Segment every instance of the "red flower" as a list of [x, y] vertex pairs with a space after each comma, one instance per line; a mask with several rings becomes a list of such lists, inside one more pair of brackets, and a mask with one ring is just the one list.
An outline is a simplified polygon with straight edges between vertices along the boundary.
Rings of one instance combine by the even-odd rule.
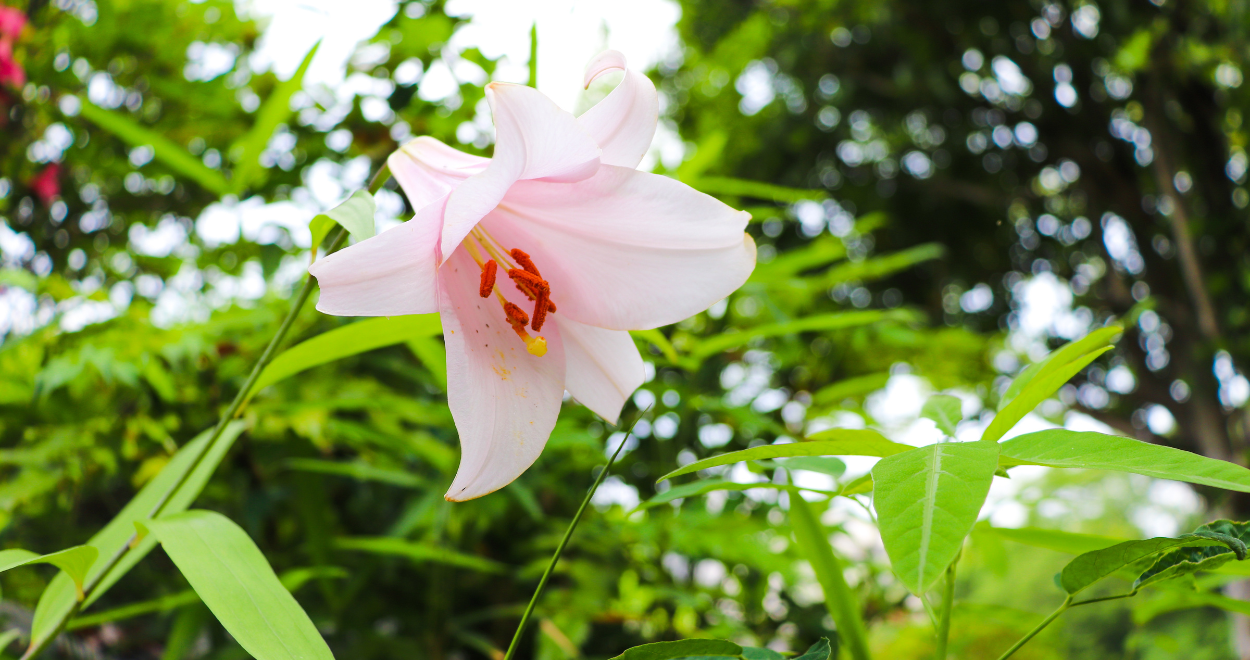
[[16, 38], [20, 33], [27, 21], [25, 14], [21, 10], [14, 8], [0, 5], [0, 36], [6, 36], [12, 38]]
[[19, 35], [26, 22], [26, 17], [20, 10], [0, 5], [0, 85], [8, 85], [14, 87], [21, 87], [25, 82], [25, 74], [23, 68], [12, 58], [13, 43]]
[[60, 194], [59, 175], [61, 167], [59, 163], [51, 163], [42, 170], [30, 183], [31, 189], [45, 206], [49, 206]]

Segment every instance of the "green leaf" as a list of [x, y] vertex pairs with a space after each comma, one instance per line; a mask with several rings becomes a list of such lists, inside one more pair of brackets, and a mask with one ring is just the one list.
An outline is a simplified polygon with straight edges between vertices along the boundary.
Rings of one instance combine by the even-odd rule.
[[846, 463], [836, 457], [818, 456], [799, 456], [780, 459], [776, 461], [777, 466], [791, 470], [804, 470], [828, 475], [835, 478], [841, 477], [846, 471]]
[[934, 395], [927, 400], [921, 409], [920, 416], [934, 421], [939, 429], [948, 436], [954, 437], [957, 425], [962, 419], [962, 402], [958, 397], [947, 395]]
[[[806, 651], [794, 660], [833, 660], [832, 648], [829, 639], [823, 637]], [[869, 658], [866, 646], [863, 650], [863, 655], [858, 655], [852, 651], [852, 657], [858, 660]]]
[[726, 195], [759, 199], [783, 203], [794, 203], [806, 200], [820, 201], [828, 198], [828, 192], [824, 190], [810, 190], [791, 188], [761, 182], [725, 177], [701, 177], [687, 183], [700, 192], [713, 195]]
[[998, 447], [996, 443], [978, 442], [960, 443], [956, 442], [931, 445], [882, 459], [872, 470], [875, 487], [874, 505], [883, 542], [895, 573], [914, 594], [922, 595], [935, 583], [958, 554], [964, 540], [972, 529], [986, 497], [998, 463]]
[[778, 652], [771, 649], [759, 647], [743, 647], [742, 657], [746, 660], [785, 660], [785, 656]]
[[873, 492], [874, 484], [871, 473], [868, 473], [847, 483], [838, 494], [841, 496], [848, 497], [859, 494], [865, 494]]
[[[242, 194], [255, 180], [263, 178], [263, 172], [260, 166], [260, 158], [275, 130], [290, 118], [292, 111], [290, 107], [291, 98], [302, 89], [304, 77], [321, 43], [319, 40], [305, 56], [296, 72], [288, 79], [277, 86], [257, 111], [256, 120], [252, 128], [233, 145], [231, 151], [239, 150], [241, 154], [237, 167], [232, 171], [231, 189], [236, 194]], [[319, 242], [314, 242], [313, 246], [314, 252]]]
[[503, 573], [509, 570], [504, 564], [478, 556], [468, 554], [426, 543], [410, 541], [395, 537], [355, 537], [335, 539], [334, 543], [335, 547], [342, 550], [350, 550], [405, 557], [419, 563], [433, 562], [489, 573]]
[[1250, 470], [1232, 463], [1173, 448], [1151, 444], [1124, 437], [1062, 429], [1051, 429], [1018, 436], [1002, 443], [1001, 453], [1005, 464], [1024, 464], [1063, 468], [1099, 469], [1134, 473], [1153, 477], [1206, 485], [1241, 492], [1250, 492]]
[[[716, 478], [687, 483], [675, 486], [664, 492], [657, 495], [638, 505], [633, 511], [646, 510], [665, 503], [680, 499], [693, 497], [716, 491], [744, 491], [759, 488], [767, 488], [777, 490], [790, 490], [798, 487], [780, 485], [765, 481], [750, 483], [739, 483]], [[832, 492], [814, 489], [800, 489], [829, 496], [836, 495]]]
[[0, 634], [0, 652], [4, 651], [9, 646], [15, 641], [21, 638], [23, 634], [18, 628], [12, 628]]
[[792, 321], [757, 326], [746, 330], [724, 332], [699, 343], [690, 351], [690, 359], [698, 363], [709, 357], [746, 344], [754, 338], [792, 335], [803, 332], [839, 330], [887, 321], [910, 322], [917, 320], [916, 313], [906, 310], [866, 310], [810, 316]]
[[294, 346], [274, 358], [261, 374], [252, 390], [252, 395], [272, 384], [310, 368], [364, 352], [422, 337], [439, 335], [442, 331], [438, 313], [402, 316], [370, 318], [333, 329]]
[[1245, 541], [1250, 538], [1250, 523], [1241, 523], [1225, 520], [1219, 520], [1201, 526], [1195, 530], [1194, 535], [1207, 537], [1227, 544], [1223, 546], [1185, 547], [1170, 551], [1159, 557], [1152, 566], [1141, 574], [1134, 583], [1134, 590], [1158, 582], [1202, 571], [1212, 571], [1235, 559], [1242, 561], [1246, 558]]
[[[809, 504], [796, 492], [791, 492], [789, 499], [789, 518], [797, 546], [810, 564], [824, 593], [827, 608], [836, 625], [839, 636], [855, 660], [868, 660], [869, 654], [866, 629], [862, 617], [861, 608], [843, 574], [843, 565], [836, 555], [823, 526]], [[822, 642], [825, 646], [823, 655], [814, 656], [808, 660], [826, 660], [830, 653], [828, 640], [822, 640], [801, 657], [807, 658]]]
[[1003, 437], [1021, 419], [1053, 394], [1069, 380], [1095, 359], [1107, 351], [1111, 350], [1112, 346], [1106, 346], [1095, 351], [1085, 354], [1062, 366], [1052, 369], [1045, 367], [1029, 381], [1019, 395], [997, 413], [983, 434], [981, 440], [993, 442]]
[[846, 282], [864, 282], [878, 280], [927, 261], [939, 259], [945, 254], [945, 247], [936, 243], [928, 243], [897, 252], [856, 262], [847, 262], [830, 269], [819, 281], [821, 287], [830, 288]]
[[881, 372], [835, 382], [817, 391], [813, 396], [813, 402], [819, 405], [836, 405], [849, 398], [855, 398], [863, 396], [884, 388], [888, 383], [890, 372]]
[[914, 449], [910, 446], [891, 442], [875, 431], [863, 429], [829, 429], [813, 435], [808, 441], [775, 445], [767, 445], [715, 456], [692, 463], [667, 474], [658, 479], [656, 483], [678, 476], [713, 467], [746, 461], [801, 456], [853, 455], [883, 457]]
[[676, 641], [651, 643], [630, 648], [611, 660], [669, 660], [694, 656], [727, 656], [736, 657], [742, 655], [743, 649], [739, 645], [723, 640], [699, 639], [688, 639]]
[[528, 64], [528, 78], [527, 85], [533, 87], [537, 88], [537, 79], [538, 61], [537, 57], [538, 51], [538, 41], [537, 24], [535, 20], [532, 24], [530, 34], [530, 48]]
[[374, 216], [376, 211], [376, 202], [371, 194], [364, 190], [357, 190], [345, 200], [325, 213], [314, 216], [308, 223], [312, 238], [311, 247], [312, 258], [315, 261], [317, 251], [323, 241], [336, 224], [343, 227], [358, 241], [373, 237], [376, 233], [376, 225]]
[[661, 352], [670, 363], [677, 364], [681, 361], [675, 349], [669, 339], [657, 328], [653, 329], [629, 332], [634, 337], [650, 343], [660, 350]]
[[1082, 338], [1068, 343], [1052, 352], [1040, 361], [1026, 368], [1013, 381], [1003, 395], [999, 404], [1000, 411], [1025, 389], [1035, 378], [1049, 374], [1088, 354], [1108, 346], [1114, 342], [1123, 331], [1119, 326], [1109, 326], [1092, 331]]
[[195, 591], [234, 639], [257, 660], [333, 660], [331, 651], [305, 612], [279, 580], [260, 550], [240, 527], [225, 517], [215, 512], [196, 510], [145, 522], [148, 528]]
[[985, 526], [978, 528], [978, 532], [992, 534], [1001, 538], [1021, 544], [1075, 555], [1103, 549], [1127, 541], [1125, 539], [1037, 528], [1002, 528]]
[[1134, 564], [1158, 554], [1179, 547], [1201, 547], [1224, 544], [1220, 541], [1193, 535], [1184, 535], [1178, 538], [1166, 538], [1162, 537], [1121, 543], [1110, 547], [1080, 555], [1067, 564], [1060, 574], [1059, 584], [1069, 595], [1074, 595], [1100, 580]]
[[83, 600], [83, 586], [88, 571], [99, 555], [98, 549], [89, 545], [78, 546], [53, 553], [42, 555], [20, 549], [11, 549], [0, 551], [0, 572], [27, 565], [40, 563], [53, 565], [62, 570], [73, 582], [77, 590], [77, 600]]
[[440, 387], [445, 392], [447, 388], [447, 374], [446, 351], [445, 346], [442, 341], [435, 337], [442, 332], [427, 336], [421, 336], [408, 339], [406, 343], [412, 353], [432, 374]]
[[154, 158], [176, 173], [194, 181], [204, 188], [220, 196], [231, 192], [232, 188], [221, 173], [206, 166], [180, 146], [156, 132], [144, 127], [125, 115], [98, 107], [86, 100], [81, 100], [81, 115], [101, 128], [113, 134], [133, 147], [148, 146], [153, 149]]
[[[151, 480], [108, 524], [91, 538], [87, 544], [97, 549], [102, 556], [111, 557], [129, 542], [135, 531], [134, 522], [146, 519], [163, 494], [187, 473], [196, 455], [208, 441], [212, 433], [211, 429], [203, 432], [176, 453], [156, 477]], [[237, 421], [227, 425], [222, 434], [164, 507], [165, 514], [179, 513], [186, 510], [199, 494], [233, 443], [246, 427], [245, 423]], [[31, 636], [33, 645], [53, 633], [58, 622], [70, 612], [76, 601], [76, 587], [67, 575], [58, 574], [40, 596], [33, 619]], [[155, 546], [156, 540], [150, 537], [141, 540], [99, 581], [82, 606], [88, 607], [124, 575]], [[87, 575], [87, 582], [94, 580], [103, 568], [102, 562], [94, 565]]]
[[425, 480], [411, 473], [378, 467], [362, 461], [347, 462], [302, 458], [286, 460], [285, 465], [288, 469], [299, 471], [340, 476], [363, 481], [376, 481], [403, 487], [417, 488], [426, 484]]

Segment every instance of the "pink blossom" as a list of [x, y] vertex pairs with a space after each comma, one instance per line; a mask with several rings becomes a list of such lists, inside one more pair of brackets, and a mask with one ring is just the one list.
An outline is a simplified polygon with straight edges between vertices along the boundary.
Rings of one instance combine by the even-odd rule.
[[16, 8], [0, 5], [0, 37], [17, 38], [27, 21], [25, 14], [20, 10]]
[[625, 69], [625, 78], [605, 99], [578, 118], [562, 110], [534, 88], [495, 82], [485, 88], [497, 132], [493, 159], [467, 155], [429, 137], [416, 138], [389, 157], [388, 164], [417, 212], [410, 222], [319, 260], [310, 269], [322, 288], [317, 308], [328, 314], [370, 316], [440, 312], [448, 358], [448, 400], [463, 446], [460, 467], [445, 498], [457, 501], [480, 497], [509, 484], [538, 458], [555, 424], [565, 391], [606, 420], [615, 423], [626, 400], [644, 380], [644, 364], [628, 331], [668, 325], [700, 312], [741, 286], [755, 267], [755, 245], [744, 230], [750, 216], [670, 178], [636, 170], [657, 128], [658, 105], [655, 88], [646, 76], [626, 69], [622, 55], [609, 50], [595, 58], [586, 70], [586, 85], [608, 70]]
[[50, 205], [60, 194], [59, 176], [61, 167], [59, 163], [50, 163], [29, 183], [31, 189], [45, 206]]
[[12, 52], [14, 42], [20, 34], [26, 22], [25, 14], [18, 9], [0, 5], [0, 85], [7, 85], [14, 88], [23, 86], [26, 80], [24, 70], [13, 58]]

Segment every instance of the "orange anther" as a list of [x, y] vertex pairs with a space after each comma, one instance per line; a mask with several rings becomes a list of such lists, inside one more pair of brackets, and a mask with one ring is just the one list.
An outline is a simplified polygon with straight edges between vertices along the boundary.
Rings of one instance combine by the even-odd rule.
[[549, 309], [549, 288], [543, 287], [538, 293], [531, 326], [536, 332], [541, 330]]
[[518, 248], [514, 248], [509, 252], [513, 259], [526, 271], [536, 276], [541, 277], [541, 275], [528, 254]]
[[495, 284], [497, 269], [497, 263], [493, 260], [488, 260], [483, 267], [480, 286], [479, 293], [482, 298], [489, 298], [493, 289]]
[[504, 310], [508, 321], [518, 333], [524, 338], [524, 328], [529, 322], [529, 317], [526, 312], [516, 305], [507, 301], [504, 305]]

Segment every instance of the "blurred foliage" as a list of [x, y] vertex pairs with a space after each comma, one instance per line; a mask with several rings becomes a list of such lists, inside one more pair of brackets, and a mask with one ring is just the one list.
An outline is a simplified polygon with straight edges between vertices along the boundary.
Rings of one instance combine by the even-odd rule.
[[[654, 71], [670, 121], [695, 148], [664, 171], [750, 211], [761, 263], [746, 287], [722, 303], [678, 325], [635, 335], [652, 369], [634, 407], [652, 407], [561, 562], [521, 653], [544, 660], [613, 656], [633, 644], [705, 635], [799, 651], [832, 632], [817, 582], [791, 540], [782, 497], [771, 491], [723, 492], [630, 515], [633, 503], [657, 494], [655, 478], [683, 463], [836, 424], [883, 424], [871, 395], [908, 373], [992, 404], [1008, 374], [1036, 347], [1004, 341], [998, 330], [1020, 326], [1012, 292], [1028, 277], [1051, 271], [1077, 296], [1073, 317], [1087, 325], [1126, 314], [1139, 328], [1127, 350], [1094, 369], [1064, 402], [1141, 433], [1147, 402], [1173, 410], [1178, 445], [1194, 446], [1189, 425], [1212, 408], [1236, 430], [1239, 410], [1222, 406], [1209, 363], [1220, 347], [1242, 360], [1244, 201], [1239, 89], [1243, 17], [1238, 3], [1052, 4], [683, 1], [681, 53]], [[465, 19], [447, 15], [442, 2], [408, 2], [353, 55], [345, 83], [334, 89], [250, 68], [263, 27], [220, 0], [32, 1], [12, 55], [28, 82], [0, 88], [0, 545], [48, 552], [83, 542], [227, 405], [265, 345], [309, 259], [307, 239], [292, 229], [350, 194], [399, 143], [420, 134], [487, 155], [491, 136], [482, 88], [498, 63], [447, 43]], [[248, 427], [196, 505], [224, 513], [249, 532], [341, 658], [497, 657], [595, 471], [624, 436], [570, 401], [540, 461], [507, 489], [455, 506], [441, 499], [459, 458], [436, 341], [423, 337], [315, 368], [259, 392], [243, 415]], [[193, 597], [164, 553], [155, 552], [82, 616], [59, 655], [234, 659], [243, 653]], [[990, 657], [1032, 626], [1058, 596], [1050, 577], [1067, 559], [1056, 553], [1006, 543], [985, 552], [974, 543], [961, 574], [957, 657]], [[1224, 616], [1192, 606], [1135, 622], [1126, 603], [1075, 612], [1017, 657], [1197, 657], [1232, 658]], [[931, 622], [893, 575], [853, 503], [843, 500], [823, 517], [862, 600], [879, 657], [921, 658], [932, 652]], [[1135, 537], [1125, 513], [1142, 509], [1148, 487], [1126, 478], [1052, 474], [1020, 493], [1026, 524]], [[1210, 342], [1196, 328], [1152, 169], [1165, 160], [1191, 177], [1187, 202], [1223, 334]], [[48, 568], [5, 573], [3, 613], [18, 622], [54, 573]], [[1117, 212], [1137, 238], [1133, 251], [1108, 255], [1103, 212]], [[297, 321], [290, 344], [344, 325], [307, 308]], [[244, 212], [265, 206], [293, 221], [235, 228]], [[1012, 92], [995, 57], [1008, 57], [1031, 83]], [[1129, 367], [1138, 389], [1108, 394], [1110, 371]], [[1063, 75], [1073, 77], [1077, 103], [1064, 109], [1052, 93]], [[422, 76], [450, 69], [457, 84], [435, 95]], [[399, 217], [409, 212], [393, 184], [378, 199]], [[1153, 371], [1143, 366], [1157, 350], [1158, 336], [1176, 359]], [[1167, 395], [1173, 379], [1183, 379], [1200, 409]], [[1049, 339], [1076, 332], [1056, 324]]]

